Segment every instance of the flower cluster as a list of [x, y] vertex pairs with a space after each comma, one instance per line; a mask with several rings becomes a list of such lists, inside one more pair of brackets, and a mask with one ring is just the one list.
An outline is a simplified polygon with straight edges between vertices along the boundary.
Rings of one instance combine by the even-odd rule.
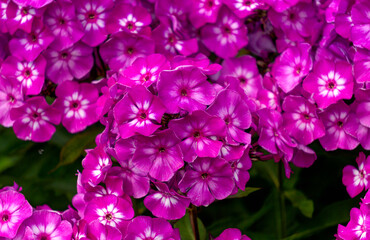
[[[149, 238], [180, 239], [179, 232], [165, 220], [177, 220], [184, 216], [189, 205], [206, 206], [245, 189], [252, 161], [272, 159], [283, 162], [286, 176], [291, 177], [291, 163], [299, 167], [310, 167], [316, 159], [316, 154], [308, 145], [317, 139], [327, 152], [338, 149], [351, 150], [360, 145], [370, 151], [370, 86], [369, 82], [370, 50], [370, 3], [364, 0], [337, 0], [317, 1], [283, 0], [205, 0], [189, 1], [167, 0], [81, 0], [77, 1], [63, 0], [0, 0], [0, 125], [13, 128], [17, 138], [39, 142], [49, 141], [60, 123], [71, 133], [76, 133], [99, 121], [106, 127], [96, 138], [96, 148], [88, 150], [82, 162], [83, 170], [78, 174], [77, 193], [73, 199], [74, 209], [67, 210], [66, 217], [49, 209], [29, 210], [28, 220], [18, 218], [14, 223], [8, 224], [13, 208], [2, 219], [10, 235], [0, 235], [11, 238], [33, 234], [39, 239], [52, 239], [51, 234], [65, 234], [59, 239], [142, 239]], [[366, 160], [361, 155], [358, 161], [360, 170], [345, 167], [343, 181], [352, 197], [368, 187]], [[135, 215], [131, 198], [144, 198], [144, 205], [156, 218]], [[218, 239], [248, 239], [236, 230], [227, 230]], [[37, 230], [38, 223], [39, 219], [54, 219], [52, 226]], [[8, 194], [23, 206], [25, 199], [16, 190]], [[43, 230], [49, 234], [47, 238], [40, 235]]]

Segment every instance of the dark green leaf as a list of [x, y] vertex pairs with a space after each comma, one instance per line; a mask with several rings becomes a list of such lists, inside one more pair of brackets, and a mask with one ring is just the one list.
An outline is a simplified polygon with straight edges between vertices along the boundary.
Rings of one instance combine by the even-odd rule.
[[284, 192], [284, 195], [292, 202], [293, 206], [299, 209], [303, 215], [309, 218], [311, 218], [314, 210], [314, 204], [312, 200], [308, 199], [307, 198], [301, 191], [297, 190], [288, 190]]

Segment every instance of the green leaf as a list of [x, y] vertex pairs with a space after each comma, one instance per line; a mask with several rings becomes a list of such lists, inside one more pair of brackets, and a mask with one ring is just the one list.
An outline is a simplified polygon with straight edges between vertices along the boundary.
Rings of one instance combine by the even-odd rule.
[[[182, 240], [195, 240], [195, 236], [194, 236], [190, 220], [189, 213], [185, 213], [187, 214], [177, 222], [175, 223], [174, 227], [179, 229], [181, 237]], [[198, 218], [197, 218], [200, 240], [204, 240], [207, 239], [207, 232], [205, 227], [201, 220]]]
[[293, 206], [299, 209], [303, 215], [309, 218], [312, 218], [312, 216], [314, 209], [314, 204], [312, 200], [308, 199], [307, 198], [301, 191], [297, 190], [288, 190], [284, 192], [284, 195], [292, 202]]
[[296, 231], [296, 233], [282, 240], [292, 240], [306, 238], [315, 234], [329, 227], [335, 226], [348, 221], [351, 208], [358, 202], [358, 199], [350, 199], [347, 200], [336, 202], [324, 208], [317, 216], [312, 219], [309, 223], [302, 225], [302, 227]]
[[101, 132], [101, 128], [95, 128], [97, 127], [89, 129], [89, 130], [74, 136], [69, 140], [61, 150], [60, 156], [60, 160], [56, 167], [51, 171], [53, 171], [62, 166], [74, 163], [80, 156], [84, 153], [85, 149], [93, 148], [95, 145], [95, 136]]
[[235, 194], [228, 197], [226, 198], [229, 199], [238, 198], [242, 198], [247, 196], [252, 193], [261, 189], [262, 188], [251, 187], [247, 187], [244, 191], [240, 190]]

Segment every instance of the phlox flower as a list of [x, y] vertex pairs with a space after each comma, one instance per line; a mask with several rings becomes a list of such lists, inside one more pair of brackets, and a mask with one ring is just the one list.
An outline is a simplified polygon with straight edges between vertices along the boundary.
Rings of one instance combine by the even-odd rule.
[[39, 96], [37, 97], [29, 98], [24, 104], [19, 107], [11, 109], [10, 114], [11, 119], [14, 120], [13, 129], [17, 137], [23, 140], [30, 140], [36, 142], [44, 142], [50, 140], [56, 129], [52, 124], [59, 124], [61, 119], [61, 114], [59, 110], [52, 106], [48, 105], [44, 97]]
[[347, 191], [352, 198], [359, 194], [360, 193], [365, 189], [366, 191], [369, 187], [370, 173], [370, 157], [366, 157], [364, 153], [360, 152], [359, 156], [355, 159], [358, 165], [358, 169], [350, 165], [345, 166], [343, 169], [343, 176], [342, 181], [343, 183], [346, 187]]
[[212, 75], [217, 73], [221, 70], [222, 66], [216, 63], [212, 63], [208, 57], [201, 53], [200, 53], [193, 57], [187, 57], [179, 55], [176, 56], [172, 59], [171, 64], [172, 69], [174, 69], [178, 67], [187, 65], [194, 66], [198, 67], [204, 74], [208, 75]]
[[33, 61], [39, 56], [41, 52], [47, 48], [53, 41], [54, 37], [48, 28], [44, 26], [40, 19], [36, 19], [33, 23], [32, 28], [30, 34], [23, 31], [17, 31], [12, 38], [9, 43], [9, 49], [12, 55], [22, 60]]
[[180, 236], [178, 230], [179, 229], [173, 229], [170, 223], [163, 219], [159, 218], [153, 218], [146, 216], [139, 216], [134, 218], [128, 226], [125, 238], [125, 240], [140, 240], [151, 239], [155, 240], [160, 239], [167, 239], [180, 240]]
[[146, 136], [150, 135], [161, 126], [160, 124], [162, 116], [165, 112], [165, 108], [161, 100], [150, 92], [142, 85], [137, 85], [130, 89], [126, 95], [116, 104], [113, 110], [114, 115], [119, 128], [120, 134], [122, 138], [127, 138], [132, 136], [138, 133]]
[[142, 35], [147, 36], [145, 35], [150, 35], [151, 29], [149, 25], [152, 21], [151, 16], [148, 11], [144, 7], [140, 6], [133, 6], [130, 4], [116, 4], [113, 9], [109, 17], [109, 20], [107, 24], [108, 31], [114, 33], [120, 31], [124, 31], [129, 33]]
[[24, 7], [30, 6], [34, 8], [41, 8], [51, 3], [54, 0], [13, 0], [16, 4], [21, 6]]
[[48, 48], [44, 54], [47, 61], [46, 73], [49, 79], [55, 83], [59, 84], [65, 81], [70, 81], [75, 78], [80, 79], [86, 76], [90, 71], [94, 64], [94, 60], [92, 54], [93, 49], [90, 47], [80, 42], [78, 42], [69, 48], [62, 50], [57, 50], [52, 48]]
[[233, 12], [235, 15], [242, 19], [250, 15], [254, 14], [256, 10], [261, 9], [265, 9], [269, 6], [265, 5], [264, 1], [258, 0], [222, 0], [222, 2], [228, 6]]
[[7, 13], [7, 9], [10, 2], [10, 0], [0, 0], [0, 32], [6, 33], [7, 31], [8, 33], [7, 23], [6, 25], [8, 18]]
[[61, 214], [55, 211], [44, 209], [46, 210], [37, 210], [33, 212], [32, 216], [25, 221], [24, 224], [26, 227], [26, 233], [28, 228], [32, 233], [31, 239], [37, 239], [60, 240], [70, 240], [72, 236], [72, 228], [71, 224], [67, 221], [61, 219]]
[[155, 183], [155, 185], [158, 190], [151, 190], [147, 197], [145, 197], [144, 201], [144, 205], [151, 211], [154, 216], [166, 219], [167, 220], [174, 220], [182, 218], [186, 214], [186, 210], [190, 203], [190, 200], [186, 197], [179, 194], [174, 190], [169, 188], [165, 183]]
[[233, 173], [230, 164], [226, 160], [219, 158], [197, 158], [194, 162], [187, 165], [184, 176], [179, 183], [180, 190], [185, 193], [190, 199], [192, 204], [196, 206], [207, 206], [212, 203], [216, 199], [221, 200], [229, 196], [234, 188]]
[[316, 63], [312, 72], [304, 79], [303, 84], [303, 89], [314, 95], [313, 97], [320, 108], [325, 108], [341, 99], [349, 99], [352, 97], [354, 84], [352, 74], [352, 66], [349, 64], [343, 61], [334, 62], [326, 60], [323, 60]]
[[31, 31], [32, 25], [33, 20], [37, 17], [38, 17], [42, 16], [43, 10], [36, 9], [32, 7], [28, 6], [23, 7], [19, 5], [17, 5], [11, 1], [8, 6], [6, 12], [8, 18], [6, 22], [7, 24], [7, 30], [8, 28], [10, 34], [14, 34], [18, 29], [22, 30], [28, 33]]
[[108, 15], [114, 4], [113, 0], [106, 0], [102, 1], [98, 0], [80, 0], [75, 2], [76, 8], [76, 14], [78, 19], [81, 23], [83, 27], [85, 35], [82, 37], [81, 41], [90, 46], [94, 47], [100, 44], [106, 40], [108, 34], [106, 25], [107, 23]]
[[17, 191], [13, 190], [7, 190], [0, 192], [0, 237], [10, 238], [11, 239], [15, 237], [19, 228], [23, 221], [32, 215], [32, 207], [25, 198], [22, 194]]
[[[344, 126], [347, 125], [348, 118], [350, 110], [349, 106], [342, 101], [334, 104], [329, 107], [323, 112], [319, 114], [320, 119], [322, 120], [325, 127], [326, 133], [323, 137], [319, 139], [320, 143], [326, 151], [330, 151], [335, 150], [339, 148], [340, 149], [352, 150], [357, 147], [359, 143], [357, 139], [348, 132]], [[349, 125], [354, 123], [348, 123]]]
[[255, 99], [259, 91], [262, 87], [262, 78], [258, 70], [257, 66], [256, 61], [253, 57], [249, 56], [244, 56], [237, 58], [229, 58], [224, 60], [222, 64], [222, 69], [220, 72], [220, 80], [224, 81], [226, 85], [227, 84], [231, 84], [231, 80], [226, 78], [230, 77], [235, 78], [248, 97]]
[[235, 186], [243, 191], [245, 190], [246, 184], [249, 180], [250, 179], [250, 175], [248, 171], [252, 166], [252, 162], [249, 156], [249, 148], [248, 148], [244, 151], [243, 155], [239, 158], [230, 162], [233, 174], [233, 178], [235, 183]]
[[107, 195], [102, 197], [98, 197], [91, 200], [86, 207], [84, 215], [84, 219], [88, 222], [93, 222], [91, 221], [97, 220], [104, 225], [108, 225], [112, 227], [119, 228], [125, 225], [125, 221], [130, 219], [134, 217], [134, 211], [130, 202], [123, 198], [118, 197], [114, 195]]
[[355, 53], [354, 58], [354, 76], [357, 83], [364, 83], [368, 81], [370, 81], [370, 50], [359, 48], [357, 52]]
[[[370, 90], [368, 89], [358, 89], [355, 94], [356, 100], [354, 106], [353, 104], [354, 108], [355, 114], [354, 114], [350, 116], [354, 116], [350, 119], [352, 123], [351, 124], [356, 130], [355, 129], [357, 137], [357, 138], [363, 147], [364, 148], [368, 150], [370, 149], [370, 94]], [[355, 118], [355, 122], [353, 122], [353, 118]]]
[[294, 89], [309, 72], [311, 69], [313, 64], [310, 56], [310, 52], [311, 46], [306, 43], [302, 43], [295, 47], [291, 47], [285, 50], [281, 55], [277, 57], [272, 67], [272, 74], [275, 78], [278, 85], [285, 93], [289, 92]]
[[219, 93], [217, 97], [210, 107], [207, 109], [207, 113], [213, 115], [218, 116], [223, 119], [226, 125], [227, 132], [226, 139], [229, 143], [241, 143], [248, 144], [251, 142], [251, 138], [250, 134], [243, 131], [247, 129], [251, 126], [251, 115], [247, 104], [239, 93], [231, 90], [224, 90]]
[[119, 33], [112, 34], [108, 41], [100, 46], [100, 54], [103, 59], [109, 66], [113, 70], [118, 70], [121, 68], [129, 66], [139, 57], [146, 57], [146, 56], [154, 53], [154, 42], [149, 39], [143, 38], [130, 34], [123, 32], [117, 32]]
[[150, 176], [159, 181], [167, 181], [174, 176], [177, 170], [184, 166], [183, 155], [180, 148], [179, 144], [181, 141], [176, 136], [172, 130], [166, 130], [149, 137], [138, 136], [137, 139], [136, 150], [133, 159], [134, 164], [143, 171], [148, 172]]
[[202, 41], [210, 51], [214, 52], [220, 57], [225, 58], [234, 57], [241, 48], [247, 45], [248, 41], [247, 34], [247, 29], [243, 22], [232, 13], [226, 6], [220, 9], [216, 23], [205, 25], [201, 30], [201, 39]]
[[94, 221], [90, 222], [87, 227], [87, 232], [86, 234], [88, 238], [76, 238], [76, 240], [79, 239], [104, 240], [120, 240], [122, 239], [122, 235], [121, 231], [116, 228], [109, 225], [105, 225], [101, 223], [100, 223], [99, 219]]
[[166, 107], [166, 113], [177, 113], [183, 110], [190, 112], [197, 110], [204, 110], [206, 106], [212, 103], [216, 96], [216, 91], [213, 85], [208, 82], [206, 77], [199, 68], [191, 66], [184, 66], [176, 68], [175, 70], [164, 71], [160, 74], [157, 86], [158, 90], [158, 95]]
[[339, 239], [343, 239], [345, 240], [349, 239], [360, 240], [364, 240], [368, 239], [370, 230], [370, 224], [369, 213], [367, 209], [362, 205], [360, 209], [356, 208], [352, 208], [350, 212], [350, 220], [346, 227], [345, 227], [341, 225], [338, 226], [338, 235]]
[[303, 97], [290, 95], [285, 98], [282, 106], [284, 111], [283, 116], [284, 122], [284, 126], [288, 133], [292, 136], [299, 142], [306, 145], [319, 138], [325, 136], [325, 130], [324, 126], [322, 122], [318, 117], [316, 113], [316, 106], [315, 106]]
[[81, 39], [85, 34], [82, 27], [81, 23], [77, 20], [75, 12], [75, 5], [61, 1], [55, 1], [49, 5], [44, 15], [44, 22], [46, 26], [50, 29], [55, 37], [55, 39], [51, 45], [52, 48], [58, 50], [63, 50], [70, 47]]
[[89, 83], [79, 83], [71, 81], [67, 81], [58, 85], [55, 92], [57, 97], [55, 102], [55, 106], [63, 113], [62, 122], [63, 125], [69, 132], [74, 133], [84, 130], [88, 126], [94, 123], [98, 120], [98, 116], [96, 112], [96, 101], [98, 98], [98, 91], [95, 86]]
[[46, 62], [45, 58], [41, 55], [34, 61], [29, 62], [27, 61], [22, 61], [12, 56], [10, 56], [4, 61], [2, 65], [1, 72], [5, 77], [10, 79], [14, 79], [22, 85], [23, 91], [26, 95], [36, 95], [40, 93], [42, 88], [44, 84], [45, 76], [44, 77], [45, 72]]
[[178, 138], [182, 140], [180, 144], [181, 149], [184, 155], [184, 161], [189, 162], [193, 162], [197, 156], [202, 157], [217, 157], [222, 146], [222, 142], [217, 140], [217, 137], [225, 137], [226, 133], [226, 127], [225, 123], [220, 117], [212, 116], [203, 111], [199, 110], [193, 112], [185, 117], [181, 119], [171, 120], [168, 127], [174, 131]]

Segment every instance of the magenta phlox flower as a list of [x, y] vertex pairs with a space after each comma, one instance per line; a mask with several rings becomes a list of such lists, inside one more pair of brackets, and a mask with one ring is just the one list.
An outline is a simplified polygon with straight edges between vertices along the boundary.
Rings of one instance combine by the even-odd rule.
[[[120, 230], [116, 228], [109, 225], [105, 225], [100, 222], [99, 220], [97, 220], [90, 222], [87, 226], [87, 230], [86, 239], [97, 240], [121, 240], [122, 238], [122, 234]], [[85, 238], [80, 238], [81, 240], [85, 240]]]
[[40, 19], [34, 19], [32, 27], [30, 34], [20, 30], [16, 32], [12, 38], [9, 43], [9, 49], [12, 55], [22, 60], [33, 61], [39, 56], [41, 52], [47, 48], [52, 42], [54, 39], [54, 37], [48, 28], [44, 26]]
[[134, 34], [138, 34], [144, 36], [150, 36], [151, 32], [151, 28], [148, 26], [151, 24], [152, 20], [151, 16], [147, 10], [147, 9], [141, 6], [134, 6], [130, 4], [116, 4], [113, 9], [108, 21], [107, 26], [109, 32], [114, 33], [119, 31], [123, 31]]
[[160, 124], [162, 116], [166, 110], [161, 100], [150, 92], [142, 85], [137, 85], [130, 89], [126, 95], [116, 104], [113, 110], [116, 122], [119, 124], [119, 128], [120, 134], [122, 138], [127, 138], [132, 136], [138, 133], [146, 136], [150, 135], [161, 126]]
[[149, 191], [150, 185], [150, 181], [147, 175], [147, 172], [143, 171], [134, 164], [132, 160], [132, 156], [135, 150], [134, 141], [131, 137], [128, 139], [120, 139], [117, 143], [115, 148], [116, 152], [116, 157], [121, 167], [113, 167], [110, 172], [110, 175], [119, 177], [123, 179], [123, 183], [122, 186], [124, 193], [135, 198], [141, 198], [145, 196]]
[[209, 50], [216, 53], [220, 57], [225, 58], [234, 57], [241, 48], [248, 44], [247, 29], [243, 22], [230, 11], [226, 6], [220, 9], [217, 20], [214, 24], [208, 24], [204, 26], [201, 30], [201, 40]]
[[190, 203], [190, 200], [186, 197], [178, 193], [174, 190], [169, 188], [165, 183], [157, 182], [159, 183], [155, 183], [157, 190], [151, 190], [147, 197], [145, 197], [144, 201], [144, 205], [149, 209], [154, 216], [166, 219], [167, 220], [174, 220], [182, 218], [186, 214], [186, 210]]
[[94, 64], [94, 60], [92, 54], [93, 49], [85, 44], [79, 42], [69, 48], [62, 50], [56, 50], [52, 48], [46, 49], [45, 56], [47, 60], [47, 68], [46, 73], [48, 77], [53, 82], [58, 84], [63, 82], [72, 80], [75, 78], [80, 79], [86, 76], [90, 71]]
[[124, 85], [130, 87], [136, 85], [142, 85], [148, 87], [157, 82], [159, 74], [164, 70], [170, 70], [170, 65], [165, 56], [158, 54], [153, 54], [143, 58], [138, 58], [134, 61], [132, 65], [124, 69], [120, 75], [118, 81]]
[[369, 16], [370, 8], [370, 3], [366, 1], [356, 3], [352, 8], [351, 15], [351, 17], [353, 25], [351, 29], [351, 38], [355, 46], [362, 47], [366, 48], [366, 49], [370, 50], [370, 14]]
[[14, 34], [18, 29], [22, 30], [28, 33], [31, 31], [32, 25], [33, 20], [37, 17], [41, 17], [43, 13], [43, 9], [36, 9], [32, 7], [28, 6], [23, 7], [18, 5], [17, 5], [11, 1], [9, 2], [6, 12], [8, 18], [6, 22], [7, 24], [7, 30], [8, 28], [10, 34]]
[[353, 86], [354, 86], [352, 74], [352, 66], [345, 62], [339, 61], [335, 63], [327, 60], [316, 62], [316, 63], [312, 72], [304, 79], [303, 84], [303, 89], [314, 95], [313, 97], [320, 108], [325, 108], [341, 99], [351, 99], [353, 92]]
[[23, 91], [26, 95], [36, 95], [40, 93], [42, 88], [44, 84], [45, 76], [44, 77], [45, 72], [46, 62], [45, 58], [41, 55], [34, 61], [29, 62], [27, 61], [22, 61], [12, 56], [10, 56], [3, 62], [2, 67], [0, 72], [7, 78], [14, 79], [22, 85]]
[[219, 236], [214, 239], [217, 240], [251, 240], [250, 238], [245, 235], [242, 235], [241, 231], [239, 229], [233, 228], [229, 228], [225, 230], [219, 235]]
[[84, 219], [88, 222], [93, 222], [91, 221], [97, 220], [104, 225], [108, 225], [112, 227], [118, 228], [122, 225], [126, 225], [125, 221], [130, 219], [134, 217], [134, 211], [131, 202], [127, 201], [127, 199], [121, 198], [114, 195], [106, 195], [106, 196], [95, 198], [88, 203], [86, 207], [84, 215]]
[[294, 153], [293, 157], [291, 161], [295, 166], [302, 168], [307, 168], [311, 166], [317, 158], [315, 151], [312, 150], [312, 149], [305, 145], [299, 144], [298, 143], [295, 149], [294, 147]]
[[19, 228], [23, 221], [32, 215], [32, 207], [25, 198], [24, 195], [16, 191], [10, 189], [5, 191], [0, 192], [0, 209], [1, 207], [0, 216], [0, 237], [11, 238], [15, 237]]
[[192, 36], [189, 32], [188, 28], [181, 28], [181, 30], [176, 31], [175, 27], [172, 27], [170, 22], [165, 20], [160, 23], [160, 25], [153, 30], [152, 34], [152, 38], [156, 44], [156, 51], [163, 54], [170, 56], [175, 56], [173, 55], [181, 54], [185, 56], [188, 56], [197, 52], [198, 52], [198, 46], [197, 39]]
[[226, 81], [225, 78], [229, 76], [236, 78], [239, 82], [240, 87], [242, 88], [247, 96], [254, 99], [257, 97], [258, 92], [262, 87], [262, 78], [258, 71], [256, 61], [253, 57], [249, 56], [241, 56], [243, 57], [225, 59], [221, 66], [223, 67], [220, 73], [220, 80]]
[[220, 117], [212, 116], [203, 111], [199, 110], [193, 112], [185, 117], [181, 119], [173, 120], [169, 122], [169, 128], [174, 131], [178, 138], [182, 140], [180, 144], [181, 149], [184, 155], [184, 161], [189, 162], [193, 162], [197, 156], [202, 157], [217, 157], [223, 144], [221, 141], [215, 140], [215, 137], [225, 137], [226, 133], [226, 127], [225, 123]]
[[272, 67], [272, 74], [276, 80], [277, 83], [282, 90], [287, 93], [294, 89], [309, 72], [311, 69], [313, 64], [310, 56], [310, 52], [311, 46], [306, 43], [302, 43], [295, 47], [291, 47], [285, 50], [275, 61]]
[[139, 57], [146, 57], [146, 56], [154, 53], [154, 43], [152, 40], [139, 37], [132, 34], [127, 33], [123, 32], [119, 32], [111, 35], [110, 39], [100, 46], [100, 53], [103, 59], [109, 66], [113, 70], [118, 70], [121, 68], [132, 65], [133, 62]]
[[10, 116], [13, 121], [14, 119], [13, 129], [17, 137], [23, 140], [30, 140], [36, 142], [44, 142], [50, 140], [56, 129], [52, 124], [58, 125], [61, 120], [61, 112], [56, 108], [52, 106], [48, 105], [44, 97], [39, 96], [37, 97], [30, 98], [21, 106], [16, 108], [12, 108], [10, 112]]
[[97, 0], [80, 0], [75, 2], [76, 8], [76, 14], [78, 19], [81, 23], [83, 27], [85, 34], [82, 38], [81, 41], [90, 46], [94, 47], [100, 44], [106, 40], [108, 33], [106, 25], [110, 11], [113, 8], [114, 4], [113, 0], [105, 0], [101, 1]]
[[322, 122], [318, 117], [316, 113], [316, 106], [311, 103], [303, 97], [290, 95], [285, 98], [282, 106], [284, 111], [283, 116], [284, 122], [284, 126], [289, 135], [293, 136], [298, 142], [305, 145], [309, 144], [313, 141], [325, 135], [325, 128]]
[[348, 117], [349, 117], [350, 107], [342, 101], [337, 102], [339, 103], [334, 104], [329, 107], [323, 112], [319, 114], [320, 119], [322, 120], [324, 125], [326, 129], [326, 135], [319, 139], [320, 143], [326, 151], [330, 151], [338, 149], [352, 150], [356, 148], [359, 143], [357, 139], [353, 136], [348, 133], [344, 127], [347, 123]]
[[51, 30], [55, 37], [55, 39], [51, 45], [52, 48], [58, 50], [63, 50], [70, 47], [81, 39], [85, 35], [83, 28], [81, 24], [77, 19], [75, 12], [75, 5], [61, 1], [56, 1], [49, 5], [44, 15], [44, 22], [47, 27]]
[[12, 108], [18, 107], [22, 105], [23, 103], [23, 97], [21, 85], [14, 79], [7, 79], [1, 76], [0, 77], [0, 124], [5, 127], [10, 127], [12, 126], [14, 121], [10, 118], [10, 112]]
[[264, 109], [258, 111], [259, 119], [259, 126], [258, 124], [260, 134], [258, 142], [260, 146], [268, 151], [273, 154], [277, 154], [282, 153], [285, 157], [287, 161], [291, 160], [293, 156], [294, 149], [297, 145], [289, 136], [287, 132], [283, 128], [283, 119], [282, 115], [278, 112], [274, 110]]
[[195, 28], [199, 28], [207, 23], [212, 23], [216, 22], [219, 10], [222, 5], [222, 1], [220, 0], [193, 0], [192, 3], [191, 9], [192, 9], [189, 13], [189, 19]]
[[139, 216], [134, 218], [128, 226], [125, 238], [123, 239], [127, 240], [150, 239], [167, 239], [180, 240], [180, 236], [178, 230], [179, 229], [173, 229], [170, 223], [165, 220], [161, 218], [153, 218], [146, 216]]
[[180, 148], [179, 144], [181, 141], [176, 136], [172, 130], [166, 130], [149, 137], [138, 136], [137, 139], [136, 149], [135, 153], [133, 157], [133, 161], [136, 166], [145, 172], [148, 172], [151, 177], [159, 181], [167, 181], [171, 179], [174, 175], [177, 170], [184, 166], [183, 155]]
[[[370, 149], [370, 119], [369, 115], [370, 97], [369, 98], [370, 90], [368, 89], [358, 89], [355, 94], [356, 100], [354, 105], [354, 113], [350, 115], [348, 120], [349, 124], [344, 125], [345, 129], [351, 131], [353, 136], [354, 134], [357, 138], [360, 142], [363, 147], [368, 150]], [[352, 133], [355, 132], [355, 134]]]
[[33, 212], [33, 215], [24, 222], [24, 225], [28, 227], [32, 230], [33, 239], [38, 239], [59, 240], [70, 240], [72, 236], [72, 225], [67, 221], [61, 219], [61, 214], [55, 211], [49, 210], [37, 210]]
[[158, 95], [166, 107], [167, 108], [166, 113], [177, 113], [183, 110], [190, 112], [197, 110], [204, 110], [206, 106], [212, 103], [216, 96], [216, 89], [208, 82], [206, 77], [199, 68], [191, 66], [183, 66], [170, 71], [164, 71], [160, 74], [157, 86], [158, 90]]
[[366, 157], [364, 153], [360, 152], [359, 156], [355, 159], [358, 165], [358, 169], [351, 165], [348, 165], [343, 168], [343, 176], [342, 181], [343, 183], [346, 187], [348, 193], [351, 197], [352, 198], [356, 196], [360, 193], [365, 189], [366, 191], [369, 187], [370, 173], [370, 157]]
[[203, 54], [200, 53], [196, 55], [196, 56], [192, 58], [179, 55], [176, 56], [172, 59], [171, 64], [172, 69], [174, 69], [178, 67], [186, 65], [195, 66], [202, 70], [203, 73], [207, 75], [212, 75], [217, 73], [222, 69], [221, 65], [220, 65], [216, 63], [211, 63], [208, 57]]
[[103, 146], [98, 146], [94, 149], [90, 149], [86, 151], [87, 153], [86, 157], [82, 160], [82, 165], [84, 169], [83, 169], [81, 177], [82, 177], [82, 183], [90, 183], [95, 186], [105, 179], [106, 175], [108, 171], [111, 167], [112, 163], [109, 157], [105, 152]]
[[235, 183], [235, 186], [243, 191], [245, 190], [246, 184], [249, 180], [250, 179], [250, 175], [248, 171], [252, 166], [252, 162], [249, 156], [249, 148], [247, 148], [244, 152], [242, 156], [238, 159], [231, 161], [230, 162], [233, 174], [233, 178]]
[[364, 83], [368, 81], [370, 81], [370, 50], [363, 49], [359, 48], [357, 52], [355, 53], [354, 58], [354, 76], [357, 83]]
[[299, 3], [281, 12], [277, 12], [273, 9], [269, 9], [268, 16], [273, 26], [282, 30], [286, 34], [288, 38], [294, 40], [298, 40], [304, 37], [308, 37], [312, 35], [317, 30], [312, 27], [316, 24], [317, 19], [316, 18], [316, 14], [315, 9], [312, 3]]
[[221, 200], [229, 196], [234, 188], [233, 173], [230, 164], [226, 160], [219, 158], [197, 158], [194, 162], [187, 165], [185, 173], [183, 177], [179, 183], [179, 187], [181, 191], [187, 194], [191, 201], [191, 203], [197, 206], [207, 206], [212, 203], [216, 199]]
[[227, 142], [232, 144], [238, 143], [249, 144], [251, 141], [251, 135], [245, 132], [251, 125], [251, 115], [247, 104], [239, 93], [231, 90], [224, 90], [219, 93], [217, 97], [210, 107], [206, 110], [211, 115], [217, 116], [224, 120], [226, 125], [227, 133], [226, 138]]
[[58, 85], [56, 89], [56, 94], [57, 98], [55, 102], [55, 106], [63, 112], [62, 123], [63, 125], [69, 132], [74, 133], [84, 130], [88, 126], [98, 121], [98, 116], [96, 112], [96, 101], [98, 98], [98, 91], [95, 86], [89, 83], [79, 83], [70, 81], [66, 81]]

